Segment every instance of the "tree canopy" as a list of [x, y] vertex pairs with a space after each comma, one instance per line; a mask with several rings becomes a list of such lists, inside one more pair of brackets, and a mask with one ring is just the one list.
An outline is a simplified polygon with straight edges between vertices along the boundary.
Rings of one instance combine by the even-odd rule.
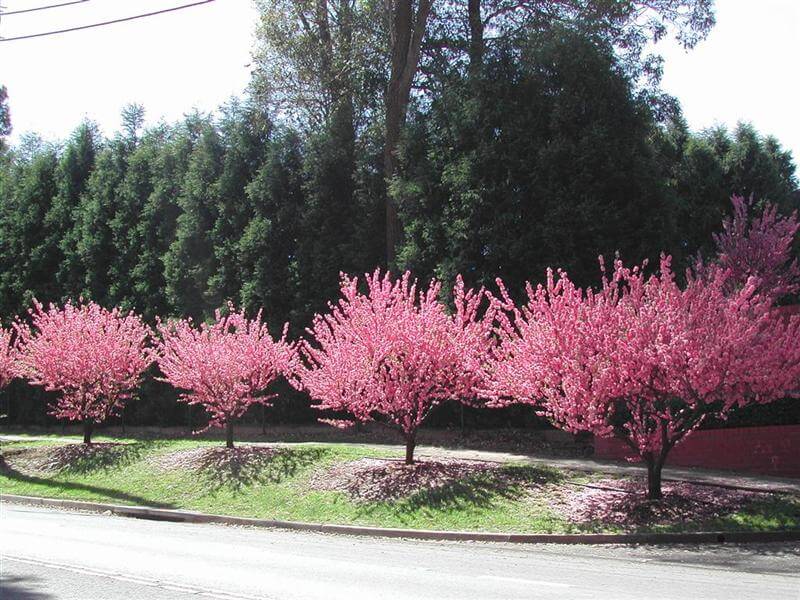
[[[789, 215], [799, 204], [794, 158], [772, 137], [744, 121], [732, 130], [720, 127], [698, 132], [689, 130], [677, 102], [658, 87], [659, 63], [649, 52], [649, 42], [671, 34], [691, 46], [702, 40], [714, 23], [711, 0], [604, 1], [398, 0], [386, 3], [322, 0], [312, 3], [260, 2], [251, 87], [212, 114], [191, 112], [178, 122], [144, 126], [145, 108], [134, 104], [122, 108], [120, 131], [104, 136], [89, 119], [64, 140], [49, 142], [28, 134], [0, 152], [0, 318], [6, 320], [26, 310], [34, 296], [44, 303], [83, 299], [138, 312], [150, 324], [160, 315], [207, 320], [230, 301], [252, 313], [262, 308], [273, 330], [287, 321], [301, 333], [339, 292], [340, 272], [353, 275], [390, 267], [394, 272], [410, 269], [423, 281], [435, 277], [449, 288], [461, 272], [467, 286], [490, 285], [499, 274], [515, 298], [549, 266], [564, 267], [578, 287], [593, 284], [598, 253], [636, 263], [663, 250], [671, 254], [678, 278], [701, 255], [708, 256], [732, 194], [774, 203], [779, 215]], [[0, 138], [9, 131], [8, 107], [4, 87], [0, 96]]]

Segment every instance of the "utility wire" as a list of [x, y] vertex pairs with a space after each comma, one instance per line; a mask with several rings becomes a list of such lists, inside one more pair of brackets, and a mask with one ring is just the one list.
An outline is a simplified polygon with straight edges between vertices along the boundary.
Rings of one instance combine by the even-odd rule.
[[25, 9], [21, 9], [12, 11], [6, 11], [0, 12], [0, 17], [4, 16], [27, 13], [32, 12], [56, 8], [71, 5], [82, 3], [89, 1], [90, 0], [72, 0], [72, 1], [56, 4]]
[[35, 38], [94, 28], [143, 18], [158, 15], [213, 2], [215, 0], [202, 0], [197, 2], [137, 15], [96, 23], [64, 29], [7, 38], [0, 38], [0, 42], [7, 42]]

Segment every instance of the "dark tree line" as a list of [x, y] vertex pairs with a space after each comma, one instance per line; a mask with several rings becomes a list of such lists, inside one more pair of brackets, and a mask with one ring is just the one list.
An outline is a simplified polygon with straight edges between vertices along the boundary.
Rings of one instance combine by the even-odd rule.
[[[143, 128], [144, 108], [134, 105], [124, 108], [120, 132], [105, 138], [91, 122], [82, 123], [67, 140], [52, 144], [30, 136], [0, 151], [0, 317], [5, 322], [26, 310], [33, 296], [45, 302], [81, 297], [137, 310], [150, 322], [157, 316], [186, 315], [203, 320], [229, 299], [253, 312], [260, 308], [274, 332], [287, 320], [296, 334], [337, 294], [339, 272], [360, 273], [387, 264], [387, 202], [398, 218], [392, 267], [450, 281], [460, 272], [470, 285], [490, 284], [500, 274], [512, 290], [539, 279], [547, 266], [563, 266], [580, 285], [597, 281], [597, 255], [619, 252], [629, 263], [670, 251], [679, 267], [709, 244], [734, 193], [774, 201], [787, 211], [800, 205], [792, 156], [775, 140], [742, 123], [734, 130], [689, 131], [676, 102], [657, 89], [658, 61], [643, 54], [645, 42], [667, 31], [636, 20], [636, 2], [607, 2], [602, 16], [587, 13], [592, 2], [432, 3], [396, 141], [389, 139], [387, 87], [392, 79], [392, 22], [383, 11], [393, 3], [377, 5], [328, 0], [310, 4], [284, 0], [263, 6], [252, 89], [212, 115], [191, 113], [182, 122]], [[664, 21], [692, 44], [714, 23], [707, 2], [656, 1]], [[162, 392], [155, 383], [132, 408], [138, 421], [167, 423], [187, 416], [158, 412]], [[286, 407], [282, 419], [307, 418], [309, 410]], [[7, 134], [11, 124], [3, 101], [2, 134]], [[674, 9], [693, 6], [692, 19]]]
[[693, 134], [677, 110], [658, 121], [650, 98], [637, 92], [611, 46], [565, 28], [556, 28], [489, 51], [480, 75], [454, 76], [446, 89], [414, 113], [406, 134], [402, 174], [393, 180], [391, 192], [400, 199], [406, 239], [399, 249], [399, 263], [450, 281], [459, 272], [476, 284], [491, 285], [498, 274], [518, 288], [527, 280], [541, 278], [547, 267], [558, 265], [584, 286], [597, 280], [597, 255], [618, 252], [628, 261], [639, 261], [666, 251], [673, 255], [679, 268], [711, 243], [711, 236], [730, 207], [730, 195], [737, 194], [775, 202], [788, 212], [798, 207], [797, 184], [792, 157], [774, 138], [761, 135], [745, 122], [730, 131], [722, 127]]

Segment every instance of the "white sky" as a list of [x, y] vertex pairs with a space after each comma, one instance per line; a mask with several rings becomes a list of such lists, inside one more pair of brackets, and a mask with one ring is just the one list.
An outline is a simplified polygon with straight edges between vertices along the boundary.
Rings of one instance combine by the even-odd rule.
[[751, 121], [760, 133], [774, 135], [786, 149], [792, 150], [796, 164], [800, 169], [800, 77], [800, 0], [716, 0], [717, 23], [706, 40], [688, 52], [676, 44], [662, 44], [659, 49], [665, 59], [663, 88], [680, 100], [687, 120], [692, 128], [701, 129], [719, 123], [733, 127], [740, 120]]
[[[252, 32], [257, 14], [249, 0], [217, 0], [208, 4], [120, 24], [41, 38], [0, 43], [0, 82], [8, 87], [14, 142], [24, 131], [34, 131], [46, 138], [64, 138], [86, 117], [96, 120], [107, 135], [116, 131], [120, 124], [120, 110], [126, 103], [136, 102], [145, 106], [148, 124], [163, 118], [170, 122], [195, 108], [212, 111], [231, 96], [241, 94], [249, 80]], [[190, 3], [192, 0], [91, 0], [82, 4], [6, 17], [0, 23], [0, 34], [5, 38], [108, 20]], [[6, 11], [58, 3], [66, 0], [0, 0]]]
[[[252, 31], [256, 13], [249, 0], [217, 0], [208, 4], [137, 21], [44, 38], [0, 43], [0, 81], [8, 86], [15, 141], [24, 131], [35, 131], [47, 138], [64, 138], [86, 116], [98, 122], [107, 135], [118, 129], [120, 108], [130, 101], [145, 105], [149, 122], [177, 119], [194, 107], [210, 112], [232, 95], [241, 93], [248, 82]], [[739, 120], [751, 121], [761, 133], [775, 135], [800, 163], [800, 120], [796, 112], [800, 102], [798, 59], [800, 55], [800, 0], [717, 0], [717, 24], [708, 39], [687, 53], [671, 42], [658, 46], [666, 59], [663, 88], [679, 98], [690, 126], [697, 130], [718, 123], [733, 126]], [[111, 19], [183, 4], [189, 0], [92, 0], [78, 5], [8, 17], [0, 21], [0, 36], [9, 37]], [[6, 11], [59, 2], [64, 0], [0, 0]]]

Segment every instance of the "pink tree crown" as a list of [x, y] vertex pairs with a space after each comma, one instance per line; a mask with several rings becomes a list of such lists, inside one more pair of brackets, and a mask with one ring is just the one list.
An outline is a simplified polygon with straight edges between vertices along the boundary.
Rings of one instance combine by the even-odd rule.
[[18, 319], [14, 325], [17, 336], [18, 351], [16, 355], [15, 370], [17, 375], [46, 390], [61, 392], [50, 413], [58, 418], [97, 423], [118, 412], [137, 386], [141, 375], [151, 362], [146, 348], [151, 330], [133, 313], [123, 313], [118, 309], [108, 310], [93, 302], [74, 304], [68, 302], [61, 307], [51, 304], [46, 308], [36, 300], [29, 311], [30, 325]]
[[451, 314], [439, 298], [441, 283], [433, 280], [425, 290], [419, 289], [409, 272], [394, 281], [389, 272], [383, 275], [377, 270], [371, 275], [365, 275], [366, 294], [359, 291], [360, 279], [342, 275], [341, 298], [325, 315], [316, 315], [312, 325], [307, 331], [309, 338], [301, 342], [301, 352], [306, 362], [296, 372], [296, 383], [319, 402], [316, 408], [347, 413], [353, 420], [325, 421], [336, 426], [347, 426], [356, 421], [377, 421], [401, 431], [413, 451], [414, 437], [418, 428], [436, 405], [447, 400], [469, 401], [475, 398], [478, 385], [483, 376], [483, 364], [491, 344], [491, 319], [482, 319], [480, 312], [484, 291], [466, 290], [462, 278], [458, 277], [453, 293], [454, 310]]
[[796, 210], [787, 216], [780, 215], [776, 205], [766, 202], [760, 214], [752, 214], [755, 201], [752, 197], [748, 200], [737, 195], [731, 198], [734, 214], [725, 218], [722, 224], [722, 232], [713, 234], [717, 255], [711, 265], [706, 265], [700, 256], [694, 266], [695, 274], [709, 277], [709, 270], [721, 269], [727, 273], [728, 280], [726, 284], [728, 290], [742, 289], [751, 278], [755, 279], [757, 291], [775, 300], [800, 291], [800, 264], [797, 259], [792, 257], [792, 247], [800, 225]]
[[610, 277], [604, 276], [601, 290], [576, 288], [565, 273], [548, 272], [546, 285], [527, 288], [527, 304], [516, 306], [500, 281], [500, 296], [495, 298], [498, 345], [490, 363], [488, 383], [483, 394], [496, 406], [518, 401], [533, 404], [556, 425], [571, 432], [588, 431], [600, 436], [619, 436], [647, 462], [660, 470], [667, 453], [711, 415], [723, 417], [735, 407], [775, 400], [796, 389], [800, 380], [800, 318], [781, 318], [772, 308], [771, 296], [758, 292], [760, 281], [752, 278], [733, 294], [727, 289], [728, 275], [719, 269], [713, 277], [691, 278], [683, 290], [676, 282], [667, 257], [662, 257], [660, 272], [647, 278], [640, 268], [628, 269], [618, 260]]
[[270, 405], [271, 395], [263, 394], [267, 387], [281, 375], [292, 373], [296, 354], [295, 346], [286, 341], [288, 323], [284, 326], [282, 337], [276, 342], [261, 319], [261, 311], [252, 319], [247, 318], [243, 309], [237, 313], [233, 305], [229, 303], [227, 315], [217, 310], [213, 322], [196, 325], [189, 319], [159, 323], [160, 339], [155, 343], [154, 354], [165, 381], [182, 391], [180, 398], [187, 403], [202, 405], [210, 416], [209, 426], [222, 427], [243, 415], [252, 404]]
[[4, 328], [0, 327], [0, 389], [6, 386], [15, 377], [16, 369], [16, 350], [15, 345], [12, 340], [12, 332]]

